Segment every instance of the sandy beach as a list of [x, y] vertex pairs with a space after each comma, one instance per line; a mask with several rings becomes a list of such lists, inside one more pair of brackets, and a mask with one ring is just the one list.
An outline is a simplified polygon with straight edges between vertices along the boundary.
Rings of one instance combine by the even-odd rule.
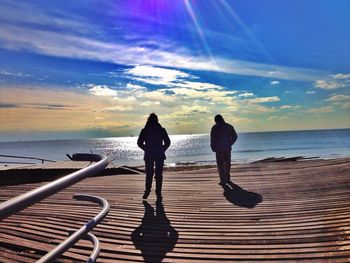
[[[157, 205], [153, 191], [146, 202], [141, 201], [144, 188], [144, 174], [114, 175], [88, 178], [45, 200], [5, 219], [0, 222], [0, 262], [34, 262], [66, 238], [68, 228], [77, 229], [98, 213], [100, 208], [93, 204], [72, 199], [72, 194], [79, 193], [97, 195], [110, 201], [111, 209], [106, 219], [92, 231], [101, 242], [101, 251], [98, 262], [205, 262], [267, 261], [339, 262], [349, 262], [350, 254], [350, 158], [340, 159], [241, 164], [232, 166], [232, 183], [224, 188], [219, 185], [216, 166], [186, 166], [166, 169], [164, 174], [163, 203]], [[92, 245], [87, 241], [79, 241], [75, 246], [65, 253], [58, 262], [84, 262], [91, 253]], [[29, 184], [2, 186], [0, 193], [1, 202], [46, 183]]]

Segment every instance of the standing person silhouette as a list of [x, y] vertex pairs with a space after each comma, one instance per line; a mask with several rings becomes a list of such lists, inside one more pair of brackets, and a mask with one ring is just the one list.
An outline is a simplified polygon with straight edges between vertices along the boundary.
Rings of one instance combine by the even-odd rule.
[[231, 156], [231, 152], [232, 146], [236, 141], [238, 137], [236, 132], [233, 126], [225, 122], [223, 117], [219, 113], [214, 119], [216, 124], [212, 127], [211, 132], [211, 144], [210, 144], [212, 151], [216, 153], [216, 159], [220, 180], [219, 184], [224, 185], [230, 181]]
[[145, 191], [142, 199], [146, 199], [149, 195], [151, 190], [154, 172], [154, 166], [155, 168], [156, 190], [157, 200], [160, 201], [162, 200], [162, 190], [163, 172], [164, 160], [166, 159], [165, 152], [171, 144], [170, 140], [166, 130], [159, 124], [157, 115], [153, 113], [148, 117], [145, 127], [141, 131], [137, 143], [140, 148], [144, 151], [144, 158], [146, 170]]

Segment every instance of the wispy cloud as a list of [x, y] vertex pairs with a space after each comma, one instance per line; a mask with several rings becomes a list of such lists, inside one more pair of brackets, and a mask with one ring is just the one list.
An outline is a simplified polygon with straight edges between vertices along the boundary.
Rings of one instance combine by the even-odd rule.
[[308, 110], [307, 112], [310, 113], [329, 113], [334, 111], [334, 108], [330, 106], [323, 106], [325, 107], [313, 108]]
[[117, 105], [115, 106], [106, 108], [105, 110], [109, 112], [121, 112], [130, 111], [134, 109], [134, 107], [130, 106], [123, 106]]
[[146, 101], [144, 102], [143, 102], [139, 105], [143, 106], [147, 106], [145, 107], [152, 106], [160, 105], [160, 102], [158, 101]]
[[350, 96], [348, 95], [335, 95], [331, 96], [331, 97], [327, 99], [327, 101], [336, 102], [345, 101], [350, 100]]
[[202, 114], [211, 113], [211, 112], [206, 106], [200, 105], [194, 105], [190, 106], [180, 106], [177, 111], [175, 111], [168, 116], [169, 119], [169, 117], [172, 119], [185, 118], [193, 116], [195, 114]]
[[315, 87], [322, 89], [328, 90], [332, 90], [341, 88], [350, 87], [350, 74], [344, 74], [338, 73], [340, 74], [329, 75], [326, 79], [316, 80], [314, 84]]
[[273, 97], [263, 97], [251, 99], [250, 98], [249, 102], [254, 103], [263, 103], [276, 102], [280, 101], [280, 98], [276, 96], [271, 96]]
[[171, 69], [157, 67], [146, 65], [138, 65], [125, 71], [127, 74], [132, 76], [135, 79], [149, 84], [158, 85], [172, 86], [182, 80], [189, 78], [194, 78], [188, 74], [182, 71]]
[[344, 104], [342, 106], [343, 109], [350, 109], [350, 102], [348, 102]]
[[288, 109], [286, 110], [291, 109], [298, 109], [302, 107], [298, 105], [283, 105], [285, 106], [282, 106], [279, 108], [285, 110]]
[[143, 46], [105, 41], [71, 33], [51, 31], [47, 28], [41, 29], [5, 24], [0, 29], [0, 46], [4, 48], [16, 50], [29, 50], [36, 53], [59, 57], [63, 57], [101, 61], [110, 62], [127, 65], [147, 65], [205, 71], [210, 71], [233, 74], [282, 79], [313, 81], [326, 74], [321, 71], [300, 68], [286, 67], [277, 65], [265, 64], [235, 59], [227, 59], [219, 57], [210, 57], [194, 55], [190, 50], [173, 43], [171, 51], [169, 51], [169, 44], [163, 45], [162, 42], [158, 42], [157, 46], [152, 48]]
[[128, 83], [127, 84], [126, 88], [131, 90], [132, 91], [143, 91], [147, 89], [148, 88], [138, 85], [136, 85]]
[[334, 95], [332, 96], [326, 100], [331, 102], [333, 106], [337, 106], [343, 109], [349, 109], [350, 107], [350, 96], [348, 95]]
[[4, 70], [0, 70], [0, 75], [14, 77], [20, 78], [29, 77], [31, 76], [31, 74], [27, 74], [19, 72], [11, 72]]
[[19, 105], [15, 103], [1, 103], [0, 101], [0, 109], [3, 108], [15, 108], [19, 107]]
[[238, 94], [237, 97], [242, 98], [246, 98], [255, 96], [254, 95], [254, 94], [250, 92], [243, 92], [245, 93]]
[[112, 89], [105, 85], [101, 85], [87, 84], [89, 85], [85, 85], [90, 88], [89, 91], [89, 93], [95, 96], [102, 96], [111, 97], [118, 96], [118, 92], [117, 91]]
[[271, 116], [267, 118], [269, 121], [282, 120], [288, 120], [288, 117], [286, 116]]

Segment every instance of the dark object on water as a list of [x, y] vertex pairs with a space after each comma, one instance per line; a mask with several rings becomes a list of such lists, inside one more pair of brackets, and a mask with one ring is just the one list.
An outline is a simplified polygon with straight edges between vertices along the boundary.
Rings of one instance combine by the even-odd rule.
[[257, 163], [274, 162], [282, 162], [293, 161], [306, 160], [313, 159], [317, 159], [320, 157], [308, 157], [300, 156], [297, 156], [293, 157], [271, 157], [255, 161], [252, 163]]

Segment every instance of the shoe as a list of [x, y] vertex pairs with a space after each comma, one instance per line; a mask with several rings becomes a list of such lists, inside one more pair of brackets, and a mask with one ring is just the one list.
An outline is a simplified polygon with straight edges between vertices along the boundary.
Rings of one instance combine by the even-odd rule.
[[149, 192], [144, 192], [143, 199], [147, 199], [149, 195]]

